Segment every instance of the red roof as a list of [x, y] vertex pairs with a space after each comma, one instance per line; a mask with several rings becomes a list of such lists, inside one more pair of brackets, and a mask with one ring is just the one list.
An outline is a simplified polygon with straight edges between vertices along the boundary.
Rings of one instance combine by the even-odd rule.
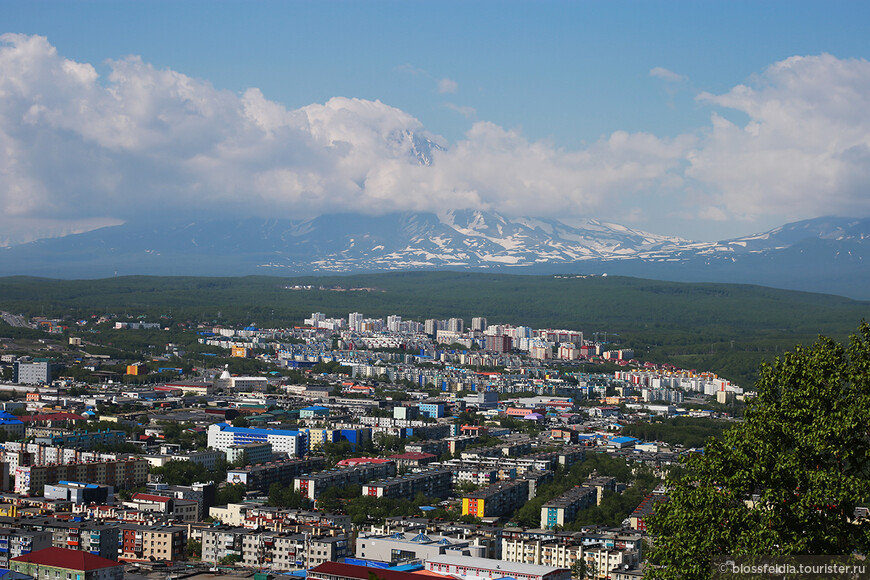
[[10, 562], [21, 562], [80, 571], [88, 571], [119, 566], [124, 566], [124, 563], [117, 562], [82, 551], [55, 547], [50, 547], [11, 559]]
[[406, 452], [406, 453], [388, 456], [389, 459], [398, 459], [417, 460], [433, 458], [437, 458], [437, 456], [433, 454], [420, 452]]
[[388, 463], [392, 461], [388, 459], [367, 457], [358, 457], [356, 458], [351, 458], [339, 461], [336, 465], [344, 467], [349, 466], [364, 465], [362, 464], [374, 463], [378, 464], [383, 463]]
[[22, 422], [41, 421], [77, 420], [86, 420], [85, 416], [67, 412], [57, 412], [59, 413], [41, 414], [20, 416], [19, 418]]
[[170, 498], [149, 494], [137, 493], [132, 496], [132, 500], [137, 500], [163, 503], [164, 502], [168, 502]]
[[368, 580], [371, 573], [375, 573], [379, 580], [419, 580], [420, 576], [415, 573], [348, 564], [333, 562], [324, 562], [308, 571], [308, 578], [315, 579], [321, 578], [325, 575], [353, 578], [361, 580]]

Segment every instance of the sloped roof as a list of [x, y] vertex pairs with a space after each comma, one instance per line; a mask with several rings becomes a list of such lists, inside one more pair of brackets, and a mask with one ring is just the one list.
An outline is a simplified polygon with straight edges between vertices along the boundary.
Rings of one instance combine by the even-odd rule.
[[10, 559], [11, 562], [21, 562], [80, 571], [88, 571], [125, 565], [122, 563], [113, 561], [84, 551], [53, 547], [49, 547], [41, 550]]

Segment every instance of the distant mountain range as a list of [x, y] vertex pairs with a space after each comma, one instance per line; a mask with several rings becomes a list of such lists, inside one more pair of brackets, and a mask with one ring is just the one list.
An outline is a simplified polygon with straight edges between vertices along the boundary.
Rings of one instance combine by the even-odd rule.
[[575, 227], [550, 219], [510, 219], [493, 212], [462, 210], [440, 214], [407, 212], [374, 217], [357, 214], [324, 215], [310, 220], [255, 219], [188, 222], [133, 222], [60, 238], [52, 238], [0, 249], [0, 271], [7, 275], [30, 275], [60, 278], [92, 278], [134, 274], [207, 276], [263, 274], [287, 276], [318, 273], [351, 273], [423, 269], [463, 269], [538, 274], [614, 274], [675, 281], [746, 283], [870, 299], [870, 219], [821, 218], [792, 223], [757, 235], [709, 243], [655, 235], [614, 224], [589, 220]]

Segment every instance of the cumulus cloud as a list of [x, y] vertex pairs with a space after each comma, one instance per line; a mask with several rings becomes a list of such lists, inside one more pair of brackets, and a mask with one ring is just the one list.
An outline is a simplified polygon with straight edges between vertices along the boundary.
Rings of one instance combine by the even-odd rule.
[[820, 215], [868, 215], [870, 209], [870, 61], [855, 59], [838, 59], [825, 53], [819, 56], [793, 57], [774, 64], [747, 84], [738, 86], [721, 95], [701, 93], [699, 101], [743, 113], [749, 120], [737, 124], [714, 112], [711, 128], [689, 160], [688, 177], [701, 183], [708, 193], [707, 202], [733, 216], [750, 219], [764, 214], [778, 214], [788, 218], [810, 217]]
[[660, 140], [650, 135], [613, 134], [581, 152], [563, 151], [547, 143], [529, 141], [520, 134], [485, 122], [475, 123], [464, 139], [452, 144], [428, 133], [415, 117], [377, 101], [339, 97], [291, 111], [252, 88], [240, 96], [214, 88], [210, 83], [172, 71], [157, 69], [136, 56], [108, 62], [110, 73], [102, 79], [91, 65], [64, 59], [44, 37], [7, 34], [0, 38], [0, 145], [7, 154], [0, 158], [0, 208], [9, 228], [28, 219], [65, 220], [87, 224], [96, 220], [131, 220], [150, 213], [216, 213], [301, 217], [336, 211], [438, 210], [447, 207], [478, 207], [538, 215], [593, 212], [625, 193], [680, 179], [673, 172], [690, 141], [686, 139]]
[[[701, 94], [701, 103], [742, 112], [750, 119], [741, 127], [716, 112], [709, 128], [667, 139], [644, 133], [614, 132], [578, 150], [567, 150], [485, 121], [475, 121], [465, 136], [453, 144], [431, 133], [414, 116], [381, 102], [339, 97], [291, 111], [252, 88], [239, 95], [169, 69], [157, 69], [136, 56], [108, 62], [109, 73], [102, 78], [93, 66], [65, 59], [44, 37], [9, 34], [0, 36], [0, 227], [7, 242], [52, 232], [65, 233], [150, 215], [250, 215], [297, 218], [342, 211], [380, 213], [399, 210], [492, 209], [508, 214], [566, 218], [585, 216], [613, 220], [647, 213], [647, 224], [676, 207], [701, 219], [717, 221], [768, 214], [798, 217], [869, 210], [868, 201], [870, 65], [865, 61], [843, 61], [827, 55], [792, 59], [774, 65], [749, 84], [720, 95]], [[475, 111], [447, 104], [456, 111], [476, 117]]]

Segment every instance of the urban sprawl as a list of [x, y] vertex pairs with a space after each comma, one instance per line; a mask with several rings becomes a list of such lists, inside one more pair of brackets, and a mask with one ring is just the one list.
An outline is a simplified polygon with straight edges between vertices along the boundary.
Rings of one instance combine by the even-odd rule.
[[[684, 454], [700, 451], [688, 445], [627, 435], [634, 426], [686, 417], [729, 422], [748, 392], [711, 373], [634, 360], [633, 352], [580, 331], [489, 324], [485, 318], [413, 321], [394, 315], [381, 320], [354, 313], [343, 319], [315, 313], [300, 326], [281, 330], [189, 324], [197, 349], [162, 343], [140, 360], [122, 360], [92, 347], [98, 328], [127, 333], [162, 330], [162, 323], [109, 316], [73, 321], [16, 318], [17, 325], [46, 331], [33, 352], [24, 355], [19, 340], [0, 338], [4, 376], [0, 417], [2, 455], [0, 515], [0, 566], [17, 578], [39, 580], [112, 580], [127, 577], [192, 577], [220, 574], [261, 579], [279, 576], [345, 580], [421, 580], [421, 575], [466, 580], [507, 578], [516, 580], [623, 579], [643, 577], [645, 518], [667, 495], [667, 482]], [[256, 372], [234, 373], [225, 361], [258, 363]]]

